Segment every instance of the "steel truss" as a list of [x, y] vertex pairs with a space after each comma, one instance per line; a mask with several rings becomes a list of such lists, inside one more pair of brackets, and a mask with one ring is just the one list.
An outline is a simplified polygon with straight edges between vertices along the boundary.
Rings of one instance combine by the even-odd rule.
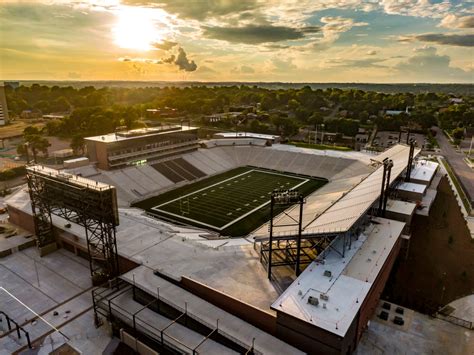
[[76, 184], [70, 174], [67, 178], [62, 178], [60, 174], [48, 176], [33, 167], [27, 168], [27, 179], [35, 224], [35, 228], [38, 239], [38, 247], [43, 247], [55, 241], [52, 223], [52, 215], [58, 216], [66, 220], [84, 227], [88, 250], [91, 275], [93, 276], [110, 278], [119, 274], [119, 269], [116, 238], [116, 227], [119, 223], [118, 218], [116, 194], [115, 188], [110, 186], [100, 188], [92, 185], [89, 187]]

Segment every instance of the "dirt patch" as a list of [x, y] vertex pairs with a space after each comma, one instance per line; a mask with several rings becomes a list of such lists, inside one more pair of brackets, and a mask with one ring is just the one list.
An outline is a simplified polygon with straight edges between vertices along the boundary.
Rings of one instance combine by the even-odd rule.
[[415, 215], [412, 225], [412, 234], [407, 259], [402, 251], [393, 269], [384, 291], [384, 297], [388, 300], [423, 313], [431, 314], [450, 302], [461, 297], [474, 293], [474, 242], [471, 238], [465, 220], [462, 215], [456, 200], [446, 178], [443, 177], [438, 188], [438, 193], [431, 210], [430, 217]]

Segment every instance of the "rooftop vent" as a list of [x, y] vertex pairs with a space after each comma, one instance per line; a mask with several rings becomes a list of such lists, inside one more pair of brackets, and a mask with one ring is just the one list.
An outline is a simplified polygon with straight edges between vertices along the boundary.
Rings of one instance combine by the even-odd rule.
[[318, 298], [311, 296], [309, 296], [308, 299], [308, 303], [314, 306], [318, 306], [319, 305], [319, 301]]
[[329, 296], [327, 294], [323, 293], [320, 294], [320, 299], [326, 301], [330, 300], [329, 299]]
[[332, 272], [329, 270], [325, 270], [324, 272], [324, 276], [329, 277], [333, 276], [332, 275]]

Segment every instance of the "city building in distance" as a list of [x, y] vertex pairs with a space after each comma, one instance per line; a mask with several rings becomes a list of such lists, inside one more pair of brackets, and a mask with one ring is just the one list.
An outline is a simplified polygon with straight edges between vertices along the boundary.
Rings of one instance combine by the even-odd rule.
[[9, 116], [7, 103], [5, 93], [5, 86], [3, 82], [0, 82], [0, 126], [3, 126], [9, 122]]

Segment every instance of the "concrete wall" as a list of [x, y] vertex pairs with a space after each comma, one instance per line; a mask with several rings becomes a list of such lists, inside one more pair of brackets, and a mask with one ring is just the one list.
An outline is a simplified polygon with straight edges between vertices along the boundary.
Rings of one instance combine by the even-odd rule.
[[395, 261], [399, 253], [401, 247], [402, 239], [399, 237], [393, 248], [380, 272], [372, 286], [359, 311], [357, 331], [357, 344], [366, 328], [369, 320], [373, 316], [382, 293]]
[[137, 352], [138, 354], [143, 355], [158, 355], [159, 353], [154, 350], [137, 339], [122, 329], [120, 329], [120, 338], [122, 342]]
[[8, 209], [9, 219], [11, 223], [20, 226], [24, 229], [33, 234], [35, 233], [35, 229], [34, 220], [32, 216], [10, 205], [8, 205]]
[[421, 201], [423, 198], [424, 194], [422, 193], [412, 191], [402, 190], [397, 190], [398, 198], [405, 200], [413, 201]]
[[357, 323], [357, 316], [354, 320], [344, 338], [328, 331], [281, 312], [277, 312], [277, 337], [292, 345], [309, 354], [345, 354], [354, 350], [355, 346]]
[[181, 280], [181, 284], [183, 288], [203, 299], [228, 312], [257, 327], [273, 335], [276, 335], [276, 317], [273, 315], [253, 306], [239, 300], [217, 290], [182, 275]]

